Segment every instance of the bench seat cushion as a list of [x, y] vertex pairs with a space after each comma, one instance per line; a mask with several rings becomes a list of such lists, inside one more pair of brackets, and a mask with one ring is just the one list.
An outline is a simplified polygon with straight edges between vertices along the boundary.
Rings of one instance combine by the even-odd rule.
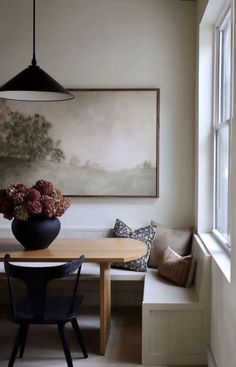
[[[145, 276], [146, 275], [142, 272], [133, 271], [121, 269], [112, 268], [111, 271], [111, 279], [113, 280], [126, 281], [126, 280], [133, 281], [143, 281]], [[84, 263], [82, 267], [81, 275], [81, 279], [84, 279], [99, 278], [100, 271], [99, 264], [97, 263]]]
[[174, 305], [181, 304], [189, 304], [193, 303], [198, 302], [198, 297], [194, 287], [185, 288], [175, 285], [167, 280], [158, 275], [158, 271], [155, 269], [148, 269], [145, 278], [144, 287], [143, 304], [163, 304], [161, 305], [168, 304]]
[[[126, 281], [143, 281], [146, 273], [140, 272], [117, 269], [111, 269], [111, 279], [113, 280]], [[99, 264], [97, 263], [84, 263], [82, 266], [80, 279], [82, 280], [97, 279], [99, 278], [100, 270]], [[37, 262], [17, 262], [14, 264], [18, 264], [24, 266], [52, 266], [59, 265], [62, 263], [49, 263], [41, 262], [43, 263]], [[0, 272], [1, 276], [5, 277], [4, 265], [3, 262], [0, 262]]]

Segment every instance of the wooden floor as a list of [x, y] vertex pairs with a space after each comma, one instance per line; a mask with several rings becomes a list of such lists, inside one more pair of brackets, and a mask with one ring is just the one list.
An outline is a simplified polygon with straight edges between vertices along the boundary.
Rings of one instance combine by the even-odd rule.
[[[80, 324], [88, 352], [88, 359], [83, 359], [72, 330], [68, 325], [68, 334], [74, 366], [101, 367], [108, 364], [112, 367], [131, 366], [141, 366], [141, 308], [133, 307], [123, 307], [112, 309], [112, 319], [111, 332], [105, 356], [98, 355], [99, 337], [99, 316], [98, 309], [93, 307], [88, 310], [81, 310]], [[56, 328], [51, 326], [33, 326], [29, 332], [24, 358], [16, 360], [15, 367], [19, 366], [30, 367], [53, 366], [64, 367], [66, 364]], [[6, 309], [2, 308], [0, 318], [0, 367], [7, 366], [8, 359], [14, 339], [17, 326], [6, 320]]]
[[[68, 331], [74, 367], [103, 367], [107, 365], [111, 367], [134, 367], [141, 366], [141, 307], [121, 307], [112, 309], [112, 319], [111, 332], [105, 356], [98, 355], [99, 339], [99, 313], [98, 309], [94, 307], [81, 310], [80, 324], [88, 352], [88, 359], [83, 359], [73, 333], [72, 329], [68, 327]], [[67, 367], [57, 332], [56, 327], [40, 326], [33, 326], [29, 332], [28, 341], [26, 346], [24, 358], [16, 360], [14, 367]], [[16, 332], [16, 326], [7, 320], [5, 307], [0, 307], [0, 367], [6, 367]]]

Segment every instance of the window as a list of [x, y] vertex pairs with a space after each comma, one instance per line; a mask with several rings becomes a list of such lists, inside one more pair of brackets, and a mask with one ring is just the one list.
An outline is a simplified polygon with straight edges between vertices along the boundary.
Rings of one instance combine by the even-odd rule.
[[230, 152], [231, 111], [232, 101], [232, 79], [231, 75], [232, 71], [232, 44], [231, 40], [232, 28], [231, 13], [230, 9], [226, 15], [220, 23], [216, 30], [215, 75], [215, 98], [214, 139], [215, 143], [214, 156], [215, 167], [214, 188], [214, 227], [213, 232], [222, 243], [229, 245], [228, 211], [229, 203], [229, 174]]

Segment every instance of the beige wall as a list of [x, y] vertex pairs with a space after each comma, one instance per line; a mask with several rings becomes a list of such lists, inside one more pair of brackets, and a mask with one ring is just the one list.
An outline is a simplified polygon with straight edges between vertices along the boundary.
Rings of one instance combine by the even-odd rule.
[[201, 20], [205, 10], [208, 3], [208, 0], [197, 0], [197, 24], [199, 24]]
[[[194, 141], [195, 45], [196, 15], [195, 2], [166, 0], [42, 0], [37, 2], [36, 50], [39, 65], [67, 87], [78, 88], [84, 87], [139, 88], [159, 87], [161, 95], [160, 114], [160, 199], [92, 199], [78, 198], [72, 200], [72, 207], [62, 218], [62, 226], [97, 227], [108, 227], [113, 226], [115, 218], [119, 217], [135, 228], [146, 223], [152, 218], [164, 223], [177, 226], [193, 225], [194, 173]], [[0, 0], [0, 85], [31, 62], [31, 0]], [[10, 225], [8, 221], [1, 219], [0, 226]]]

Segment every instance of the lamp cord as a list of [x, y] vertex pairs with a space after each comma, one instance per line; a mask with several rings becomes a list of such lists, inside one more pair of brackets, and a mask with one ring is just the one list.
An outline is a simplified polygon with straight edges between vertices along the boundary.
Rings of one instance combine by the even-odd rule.
[[35, 52], [35, 0], [33, 0], [33, 55], [32, 62], [31, 62], [33, 66], [36, 66], [37, 64]]

